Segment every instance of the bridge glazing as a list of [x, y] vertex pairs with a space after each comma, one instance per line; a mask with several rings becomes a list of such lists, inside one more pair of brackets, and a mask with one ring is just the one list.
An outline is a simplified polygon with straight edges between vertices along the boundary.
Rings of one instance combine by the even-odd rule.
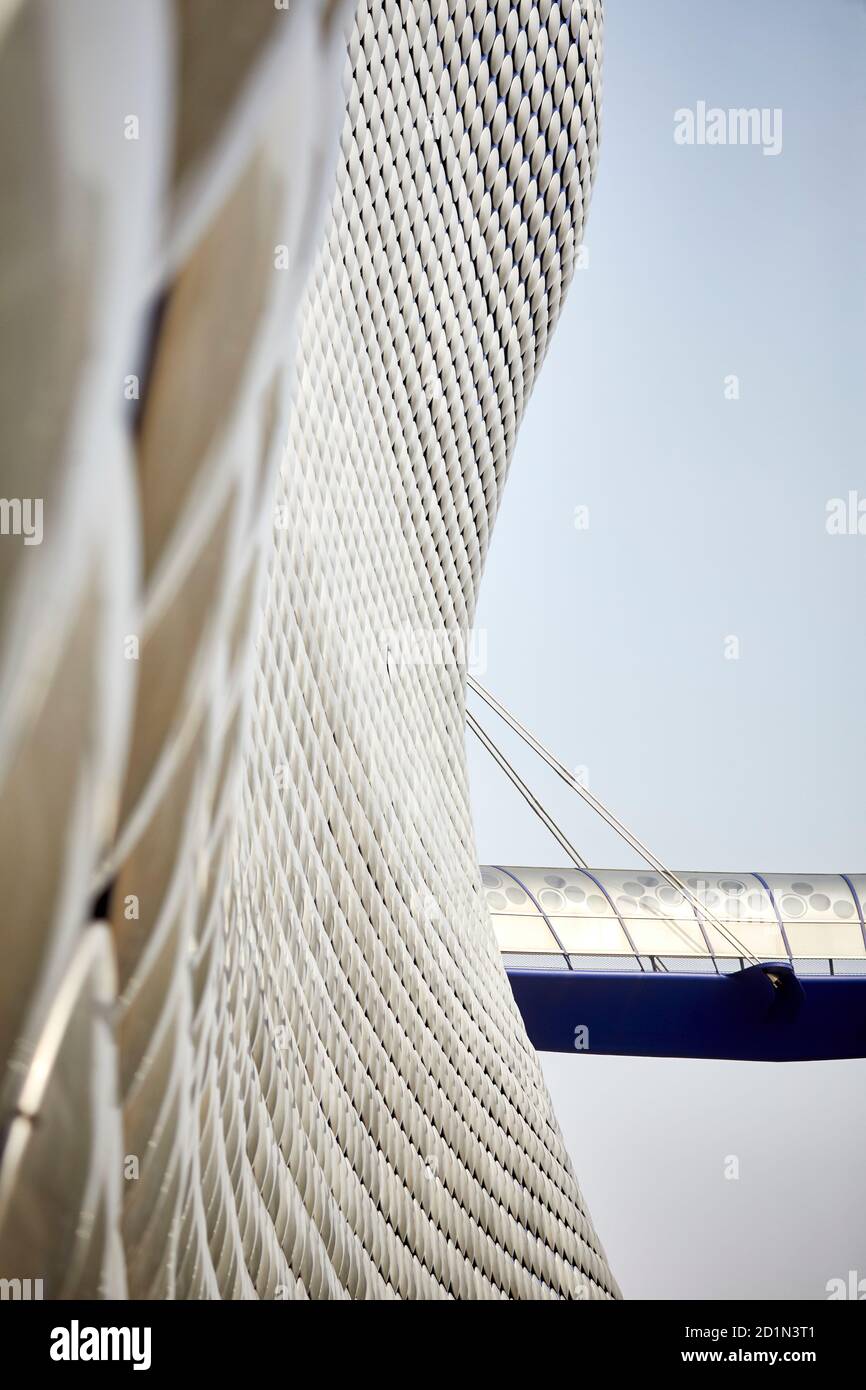
[[731, 940], [726, 940], [710, 918], [720, 920], [732, 937], [760, 960], [788, 962], [799, 975], [866, 974], [865, 874], [813, 874], [680, 872], [679, 876], [708, 910], [706, 918], [673, 886], [652, 871], [490, 866], [481, 871], [487, 903], [507, 968], [730, 973], [745, 963]]

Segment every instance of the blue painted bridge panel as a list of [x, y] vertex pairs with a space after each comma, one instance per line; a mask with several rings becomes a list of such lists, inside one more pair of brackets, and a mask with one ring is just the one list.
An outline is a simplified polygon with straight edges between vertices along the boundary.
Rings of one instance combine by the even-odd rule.
[[646, 1056], [778, 1061], [822, 1060], [866, 1057], [866, 976], [797, 977], [787, 964], [766, 963], [727, 975], [558, 971], [509, 969], [511, 986], [532, 1043], [540, 1051]]

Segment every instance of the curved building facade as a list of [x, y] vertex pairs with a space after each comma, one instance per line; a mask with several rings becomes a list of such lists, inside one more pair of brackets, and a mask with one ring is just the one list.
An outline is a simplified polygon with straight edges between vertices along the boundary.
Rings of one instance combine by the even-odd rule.
[[[523, 411], [571, 279], [595, 173], [602, 37], [601, 4], [582, 0], [360, 0], [350, 22], [342, 130], [336, 84], [345, 55], [346, 5], [232, 7], [219, 35], [196, 0], [153, 7], [133, 50], [110, 7], [92, 0], [87, 15], [132, 74], [146, 53], [138, 113], [107, 79], [93, 115], [94, 60], [86, 23], [67, 24], [63, 90], [71, 134], [37, 189], [42, 205], [81, 215], [52, 285], [95, 348], [86, 381], [72, 353], [56, 364], [56, 438], [39, 437], [47, 529], [36, 561], [16, 550], [3, 632], [0, 798], [17, 915], [4, 931], [3, 958], [16, 962], [4, 1005], [7, 1137], [0, 1169], [0, 1274], [44, 1278], [51, 1296], [98, 1291], [142, 1297], [606, 1297], [618, 1292], [583, 1202], [502, 965], [474, 852], [464, 755], [466, 649], [487, 547]], [[0, 61], [52, 80], [61, 17], [37, 0], [7, 18]], [[26, 244], [35, 177], [7, 127], [2, 154], [21, 208], [12, 250], [48, 265], [56, 247]], [[128, 243], [82, 269], [71, 253], [88, 245], [87, 163], [106, 145], [95, 201], [101, 228], [121, 233], [133, 198]], [[22, 302], [35, 328], [20, 350], [36, 359], [51, 313]], [[55, 735], [53, 814], [42, 782], [47, 729]], [[101, 127], [115, 121], [136, 134], [121, 157]], [[117, 380], [138, 384], [119, 413]]]

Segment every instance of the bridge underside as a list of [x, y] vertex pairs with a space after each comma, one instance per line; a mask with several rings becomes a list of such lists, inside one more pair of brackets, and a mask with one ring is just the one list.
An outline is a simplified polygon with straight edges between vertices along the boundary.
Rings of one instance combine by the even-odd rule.
[[786, 1062], [866, 1057], [866, 976], [796, 978], [789, 965], [767, 964], [727, 974], [625, 973], [510, 969], [508, 975], [531, 1042], [539, 1051], [586, 1052], [596, 1054]]

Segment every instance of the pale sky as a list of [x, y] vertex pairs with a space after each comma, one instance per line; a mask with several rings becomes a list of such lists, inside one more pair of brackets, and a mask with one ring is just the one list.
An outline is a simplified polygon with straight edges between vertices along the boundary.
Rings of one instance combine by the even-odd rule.
[[[864, 429], [866, 262], [863, 151], [866, 143], [866, 6], [859, 0], [657, 0], [606, 0], [604, 107], [599, 173], [587, 230], [589, 267], [578, 272], [524, 422], [487, 563], [477, 618], [487, 665], [480, 678], [570, 766], [588, 768], [589, 785], [671, 866], [687, 870], [861, 872], [866, 862], [863, 594], [866, 534], [829, 535], [826, 510], [835, 498], [866, 500]], [[774, 1066], [584, 1057], [545, 1058], [545, 1069], [589, 1205], [625, 1294], [638, 1297], [824, 1297], [826, 1281], [856, 1268], [865, 1279], [866, 1061]], [[562, 853], [487, 757], [469, 742], [474, 808], [480, 862], [559, 865]], [[636, 862], [624, 845], [498, 726], [497, 738], [592, 865], [621, 868]], [[758, 146], [681, 145], [674, 141], [675, 111], [707, 107], [781, 110], [781, 150], [771, 158]], [[740, 1158], [740, 1178], [723, 1176], [730, 1155]], [[576, 508], [588, 508], [588, 529], [575, 529]], [[738, 377], [739, 399], [725, 399], [729, 377]]]

